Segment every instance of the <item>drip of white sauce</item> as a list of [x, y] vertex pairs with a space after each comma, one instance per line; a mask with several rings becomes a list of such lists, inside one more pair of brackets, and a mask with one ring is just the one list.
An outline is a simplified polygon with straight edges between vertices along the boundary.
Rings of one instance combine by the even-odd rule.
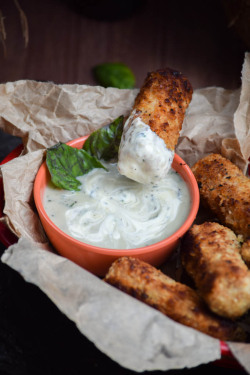
[[134, 110], [125, 123], [119, 150], [118, 161], [118, 169], [121, 174], [131, 179], [141, 183], [146, 184], [159, 180], [166, 177], [171, 167], [175, 153], [167, 148], [164, 141], [157, 134], [151, 130], [149, 126], [142, 121], [139, 116], [137, 118]]
[[152, 184], [141, 184], [125, 177], [118, 172], [116, 164], [105, 164], [108, 170], [100, 169], [95, 169], [86, 175], [78, 177], [82, 184], [81, 191], [75, 192], [55, 188], [52, 184], [46, 187], [44, 197], [44, 208], [51, 220], [62, 230], [69, 235], [79, 240], [92, 245], [107, 248], [128, 249], [146, 246], [159, 241], [174, 233], [183, 223], [187, 217], [190, 209], [190, 197], [188, 187], [182, 178], [172, 168], [168, 173], [168, 177]]

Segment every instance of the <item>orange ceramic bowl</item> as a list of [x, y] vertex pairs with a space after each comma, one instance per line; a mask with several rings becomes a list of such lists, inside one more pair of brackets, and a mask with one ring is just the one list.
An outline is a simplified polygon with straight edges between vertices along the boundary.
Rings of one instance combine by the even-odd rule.
[[[189, 189], [191, 197], [191, 206], [189, 214], [186, 220], [180, 228], [173, 234], [167, 238], [161, 241], [148, 246], [132, 249], [109, 249], [86, 244], [67, 235], [54, 224], [47, 215], [43, 206], [43, 197], [45, 188], [50, 180], [50, 175], [45, 162], [41, 166], [37, 174], [34, 185], [34, 198], [40, 219], [47, 235], [51, 243], [58, 253], [76, 263], [91, 272], [99, 276], [104, 276], [112, 262], [119, 257], [124, 256], [131, 256], [139, 258], [155, 266], [160, 266], [177, 246], [180, 239], [191, 226], [196, 216], [199, 206], [199, 192], [196, 180], [192, 172], [188, 166], [176, 153], [173, 162], [173, 167], [182, 177], [185, 181]], [[68, 145], [78, 148], [82, 148], [87, 136], [68, 142]]]

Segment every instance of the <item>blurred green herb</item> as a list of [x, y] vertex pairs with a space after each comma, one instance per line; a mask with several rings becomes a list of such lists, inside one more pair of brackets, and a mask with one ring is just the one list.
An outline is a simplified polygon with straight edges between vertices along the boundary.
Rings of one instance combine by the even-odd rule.
[[131, 89], [135, 87], [135, 77], [132, 71], [129, 67], [122, 63], [105, 63], [95, 66], [93, 70], [95, 78], [98, 84], [104, 87], [114, 87], [122, 89]]

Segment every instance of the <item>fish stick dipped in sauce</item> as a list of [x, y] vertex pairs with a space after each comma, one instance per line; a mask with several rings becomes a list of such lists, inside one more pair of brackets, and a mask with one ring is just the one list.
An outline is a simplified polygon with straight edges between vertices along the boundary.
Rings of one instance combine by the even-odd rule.
[[149, 73], [139, 93], [136, 98], [132, 111], [125, 123], [118, 156], [118, 169], [121, 174], [140, 183], [146, 184], [166, 177], [168, 172], [171, 167], [176, 147], [184, 118], [185, 112], [191, 100], [193, 91], [190, 83], [186, 77], [180, 73], [168, 68], [163, 70], [159, 70]]
[[246, 335], [243, 329], [233, 322], [219, 317], [212, 313], [207, 307], [196, 291], [185, 285], [176, 281], [151, 265], [141, 260], [131, 257], [122, 257], [114, 261], [104, 279], [106, 282], [116, 287], [122, 291], [132, 296], [158, 310], [170, 318], [180, 323], [198, 330], [211, 336], [226, 341], [245, 341]]
[[230, 229], [215, 222], [206, 222], [199, 225], [193, 225], [185, 235], [181, 245], [181, 253], [182, 263], [185, 269], [194, 281], [197, 289], [204, 300], [213, 312], [223, 317], [230, 319], [237, 319], [244, 315], [250, 308], [250, 272], [240, 255], [241, 249], [241, 245], [234, 232]]

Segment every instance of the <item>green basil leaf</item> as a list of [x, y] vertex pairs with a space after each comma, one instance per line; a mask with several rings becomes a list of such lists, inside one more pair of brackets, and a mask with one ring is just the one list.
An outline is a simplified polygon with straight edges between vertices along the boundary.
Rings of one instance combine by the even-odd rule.
[[124, 116], [120, 116], [115, 120], [111, 123], [95, 131], [88, 137], [83, 146], [83, 149], [96, 158], [105, 160], [105, 161], [117, 158], [120, 142], [123, 130], [123, 124]]
[[50, 173], [53, 184], [60, 188], [68, 190], [80, 190], [81, 182], [75, 178], [82, 175], [83, 175], [95, 168], [105, 168], [96, 158], [88, 154], [85, 150], [81, 149], [79, 150], [60, 142], [47, 150], [46, 157], [46, 163]]
[[95, 78], [98, 83], [104, 87], [114, 87], [122, 89], [131, 89], [135, 87], [135, 77], [132, 71], [129, 67], [122, 63], [105, 63], [95, 66], [93, 70]]

